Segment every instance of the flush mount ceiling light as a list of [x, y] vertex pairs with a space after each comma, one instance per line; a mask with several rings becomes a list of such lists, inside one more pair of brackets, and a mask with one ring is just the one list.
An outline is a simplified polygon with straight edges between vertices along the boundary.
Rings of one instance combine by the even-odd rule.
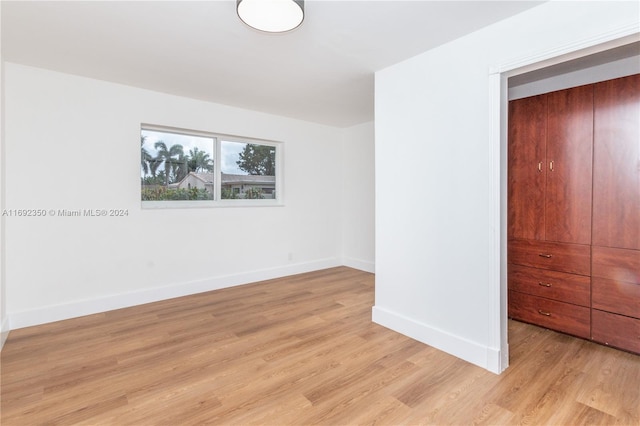
[[275, 33], [290, 31], [298, 27], [304, 19], [304, 0], [237, 0], [237, 14], [244, 23], [258, 30], [266, 32]]

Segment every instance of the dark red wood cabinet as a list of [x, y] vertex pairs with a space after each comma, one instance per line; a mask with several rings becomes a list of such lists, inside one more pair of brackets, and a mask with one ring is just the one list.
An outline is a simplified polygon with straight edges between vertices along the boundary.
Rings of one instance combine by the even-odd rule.
[[594, 167], [593, 200], [592, 272], [592, 340], [640, 354], [640, 74], [594, 84]]
[[640, 74], [516, 100], [509, 102], [507, 223], [508, 243], [508, 308], [510, 317], [640, 354]]

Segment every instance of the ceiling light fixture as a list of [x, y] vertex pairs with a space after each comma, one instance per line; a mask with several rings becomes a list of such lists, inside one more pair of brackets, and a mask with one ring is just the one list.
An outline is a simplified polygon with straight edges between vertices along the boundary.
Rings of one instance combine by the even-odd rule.
[[272, 33], [277, 33], [290, 31], [298, 27], [304, 21], [304, 0], [237, 0], [237, 14], [244, 23], [251, 27], [261, 31]]

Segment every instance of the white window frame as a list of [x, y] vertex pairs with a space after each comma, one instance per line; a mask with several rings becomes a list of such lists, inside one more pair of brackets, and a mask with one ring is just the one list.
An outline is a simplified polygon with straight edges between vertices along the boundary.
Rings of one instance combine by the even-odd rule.
[[[284, 142], [210, 132], [142, 123], [140, 127], [140, 133], [145, 130], [150, 131], [173, 133], [182, 135], [212, 138], [214, 146], [214, 200], [175, 200], [153, 201], [140, 200], [143, 209], [209, 208], [222, 207], [254, 207], [283, 206], [283, 155]], [[275, 198], [271, 199], [221, 199], [221, 158], [223, 141], [227, 142], [246, 143], [271, 146], [275, 148]]]

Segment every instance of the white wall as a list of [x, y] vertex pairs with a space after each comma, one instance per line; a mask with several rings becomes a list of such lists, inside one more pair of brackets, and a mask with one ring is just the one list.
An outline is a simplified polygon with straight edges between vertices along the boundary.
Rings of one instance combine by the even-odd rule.
[[640, 13], [637, 2], [558, 2], [552, 1], [376, 73], [376, 151], [376, 299], [373, 314], [374, 321], [441, 349], [494, 372], [504, 369], [505, 344], [501, 329], [506, 322], [504, 301], [499, 300], [503, 284], [495, 269], [500, 267], [500, 242], [499, 209], [500, 180], [494, 175], [495, 165], [500, 163], [500, 150], [491, 134], [496, 112], [492, 107], [496, 97], [491, 71], [494, 67], [584, 44], [625, 28], [638, 32]]
[[[6, 229], [7, 308], [11, 329], [196, 292], [342, 264], [342, 212], [340, 159], [345, 141], [344, 130], [268, 115], [15, 64], [5, 64], [6, 165], [6, 209], [128, 209], [129, 217], [75, 217], [7, 218]], [[139, 196], [139, 142], [140, 122], [274, 140], [284, 141], [284, 206], [151, 210], [141, 210]], [[346, 131], [358, 145], [366, 144], [362, 129]], [[348, 250], [348, 256], [368, 261], [367, 248]]]
[[[8, 335], [9, 329], [8, 319], [6, 309], [6, 296], [5, 273], [4, 263], [5, 253], [5, 234], [4, 229], [5, 225], [5, 221], [4, 217], [0, 216], [0, 350], [1, 350]], [[4, 152], [4, 68], [2, 57], [1, 46], [0, 48], [0, 215], [5, 206], [4, 199], [4, 161], [5, 157]], [[0, 2], [0, 24], [2, 13], [2, 2]], [[0, 35], [1, 33], [1, 23], [0, 25]]]
[[370, 272], [375, 272], [375, 192], [373, 183], [375, 179], [374, 164], [374, 122], [369, 122], [346, 129], [343, 133], [343, 143], [341, 156], [342, 166], [342, 261], [345, 265]]
[[540, 94], [598, 82], [636, 74], [640, 73], [640, 56], [634, 56], [566, 73], [557, 76], [546, 78], [515, 86], [509, 88], [508, 94], [509, 100], [519, 99]]

